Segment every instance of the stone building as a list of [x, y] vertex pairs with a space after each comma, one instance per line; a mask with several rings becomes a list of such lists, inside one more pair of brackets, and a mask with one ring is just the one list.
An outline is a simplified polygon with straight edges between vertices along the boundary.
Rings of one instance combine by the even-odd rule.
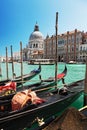
[[34, 30], [31, 34], [29, 38], [28, 46], [27, 53], [27, 58], [29, 59], [33, 58], [31, 59], [36, 58], [43, 58], [44, 48], [44, 38], [43, 34], [39, 31], [39, 26], [37, 24], [37, 22], [34, 28]]
[[14, 52], [13, 55], [13, 60], [16, 61], [20, 61], [20, 52]]
[[[71, 60], [77, 61], [79, 60], [79, 56], [80, 50], [79, 52], [79, 47], [82, 43], [82, 32], [76, 29], [73, 31], [69, 31], [71, 32], [67, 31], [66, 33], [58, 35], [58, 61], [62, 61], [69, 62]], [[56, 40], [56, 36], [49, 37], [47, 36], [45, 40], [44, 47], [44, 57], [47, 58], [55, 58], [55, 50]]]
[[55, 58], [55, 54], [56, 42], [56, 37], [52, 35], [52, 37], [48, 37], [50, 36], [48, 34], [46, 38], [44, 41], [44, 58], [49, 59], [54, 59]]
[[80, 44], [79, 49], [80, 50], [79, 57], [80, 61], [85, 62], [86, 61], [87, 53], [87, 31], [85, 34], [83, 31], [82, 36], [82, 44]]

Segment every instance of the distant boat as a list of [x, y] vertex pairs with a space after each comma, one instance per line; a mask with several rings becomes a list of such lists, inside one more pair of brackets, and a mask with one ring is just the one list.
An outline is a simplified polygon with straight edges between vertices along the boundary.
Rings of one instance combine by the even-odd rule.
[[68, 64], [76, 64], [76, 61], [69, 61]]
[[53, 59], [33, 59], [29, 61], [28, 64], [35, 65], [41, 64], [42, 65], [54, 65], [55, 64], [55, 60]]

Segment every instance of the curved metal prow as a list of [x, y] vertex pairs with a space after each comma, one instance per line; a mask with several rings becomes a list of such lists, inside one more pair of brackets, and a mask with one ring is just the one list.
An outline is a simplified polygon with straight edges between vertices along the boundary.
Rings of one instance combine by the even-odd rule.
[[41, 70], [41, 64], [39, 64], [39, 70]]
[[67, 68], [65, 64], [65, 68], [63, 72], [61, 72], [66, 74], [67, 72]]

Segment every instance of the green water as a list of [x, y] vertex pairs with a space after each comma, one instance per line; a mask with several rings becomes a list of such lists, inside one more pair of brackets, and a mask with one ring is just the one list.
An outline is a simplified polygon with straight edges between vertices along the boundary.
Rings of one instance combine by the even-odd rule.
[[[67, 76], [66, 74], [65, 80], [66, 84], [82, 79], [86, 78], [85, 77], [85, 71], [86, 65], [84, 64], [66, 64], [67, 68], [68, 72], [67, 70]], [[42, 70], [41, 73], [40, 73], [42, 77], [42, 79], [45, 79], [51, 76], [53, 76], [51, 77], [55, 76], [55, 65], [43, 65], [41, 66]], [[38, 65], [28, 65], [27, 63], [23, 63], [23, 73], [26, 74], [32, 70], [35, 69], [39, 68], [38, 67]], [[82, 107], [83, 105], [83, 95], [82, 95], [72, 104], [70, 105], [76, 107], [78, 109]], [[21, 75], [21, 64], [19, 63], [15, 63], [14, 65], [14, 69], [17, 76]], [[3, 63], [1, 65], [2, 71], [2, 75], [4, 76], [0, 77], [0, 81], [1, 80], [5, 78], [6, 78], [6, 65], [7, 64]], [[64, 70], [65, 66], [65, 63], [58, 63], [58, 73], [60, 73]], [[9, 74], [9, 78], [13, 77], [12, 76], [12, 65], [10, 62], [8, 65]], [[25, 84], [27, 84], [38, 81], [39, 80], [39, 76], [37, 74], [37, 76], [32, 79], [32, 80], [27, 83]], [[60, 87], [62, 83], [60, 81], [58, 85]], [[25, 129], [28, 130], [30, 129]]]

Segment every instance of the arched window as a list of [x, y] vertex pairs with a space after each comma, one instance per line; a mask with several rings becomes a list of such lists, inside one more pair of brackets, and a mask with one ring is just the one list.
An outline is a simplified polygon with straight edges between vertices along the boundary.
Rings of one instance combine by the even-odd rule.
[[82, 51], [82, 45], [80, 48], [80, 51]]
[[38, 48], [38, 44], [36, 42], [36, 48]]

